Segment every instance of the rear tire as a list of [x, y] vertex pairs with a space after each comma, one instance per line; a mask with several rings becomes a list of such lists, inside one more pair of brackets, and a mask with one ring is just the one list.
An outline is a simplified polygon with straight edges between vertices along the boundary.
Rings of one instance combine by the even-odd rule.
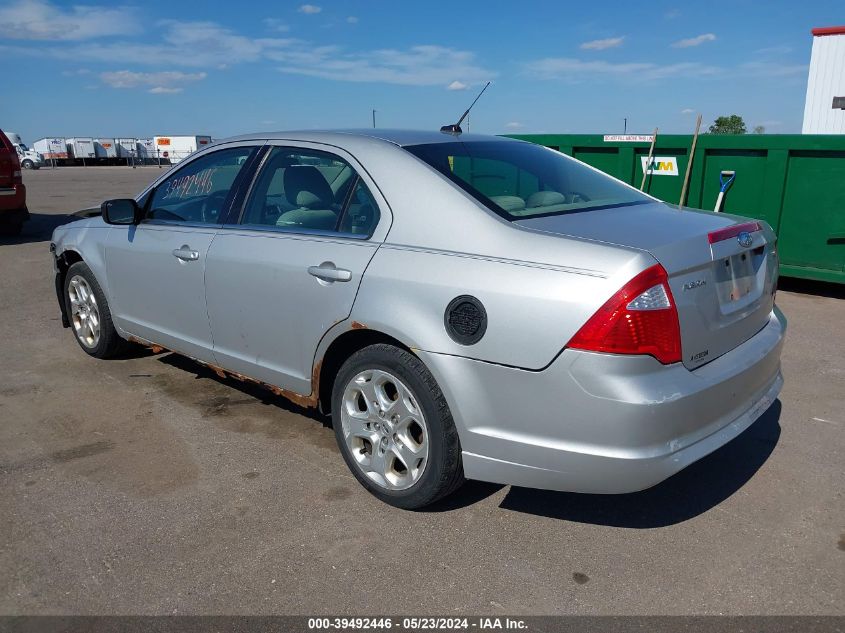
[[404, 509], [417, 509], [429, 505], [455, 491], [464, 481], [459, 438], [446, 400], [432, 375], [418, 357], [405, 350], [386, 344], [376, 344], [356, 352], [340, 368], [332, 390], [332, 419], [337, 441], [345, 461], [356, 478], [370, 493], [388, 504]]
[[64, 285], [64, 298], [68, 317], [77, 342], [84, 351], [95, 358], [105, 359], [116, 355], [124, 351], [129, 347], [129, 343], [120, 337], [113, 325], [110, 311], [106, 297], [91, 270], [84, 262], [77, 262], [70, 266], [65, 276]]

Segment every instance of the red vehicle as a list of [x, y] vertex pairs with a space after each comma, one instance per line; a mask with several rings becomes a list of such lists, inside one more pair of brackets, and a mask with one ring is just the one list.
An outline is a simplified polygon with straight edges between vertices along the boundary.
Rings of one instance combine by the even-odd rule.
[[18, 155], [13, 145], [0, 129], [0, 235], [17, 235], [21, 232], [23, 224], [30, 216], [26, 205], [26, 190], [22, 180], [21, 167]]

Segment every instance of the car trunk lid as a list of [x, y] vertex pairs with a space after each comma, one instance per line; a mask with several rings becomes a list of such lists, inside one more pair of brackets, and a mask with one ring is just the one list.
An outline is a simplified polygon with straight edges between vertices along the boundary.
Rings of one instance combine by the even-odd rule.
[[669, 274], [669, 284], [678, 310], [684, 366], [693, 369], [715, 359], [749, 339], [765, 325], [773, 306], [777, 275], [774, 234], [765, 224], [721, 214], [674, 207], [657, 202], [567, 214], [518, 220], [516, 224], [525, 228], [600, 241], [648, 251]]

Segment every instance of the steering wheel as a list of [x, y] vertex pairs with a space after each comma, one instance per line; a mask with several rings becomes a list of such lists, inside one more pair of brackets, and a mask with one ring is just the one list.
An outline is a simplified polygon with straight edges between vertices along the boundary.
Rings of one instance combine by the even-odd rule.
[[224, 190], [213, 192], [203, 199], [201, 207], [201, 216], [204, 223], [218, 223], [223, 204], [229, 191]]
[[282, 207], [278, 204], [268, 203], [267, 202], [264, 206], [261, 219], [261, 224], [274, 224], [282, 214], [284, 211]]

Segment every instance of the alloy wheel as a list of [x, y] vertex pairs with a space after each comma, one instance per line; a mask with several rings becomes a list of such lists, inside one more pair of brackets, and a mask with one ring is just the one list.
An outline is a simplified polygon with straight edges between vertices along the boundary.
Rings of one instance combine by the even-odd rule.
[[95, 295], [88, 281], [80, 275], [76, 275], [70, 279], [68, 286], [68, 296], [70, 301], [71, 321], [77, 338], [86, 348], [95, 348], [100, 338], [100, 314]]
[[423, 413], [414, 394], [399, 378], [384, 370], [370, 369], [358, 373], [345, 387], [342, 399], [341, 422], [344, 439], [356, 465], [364, 475], [376, 484], [388, 490], [404, 490], [414, 485], [421, 477], [427, 464], [429, 453], [429, 433]]

